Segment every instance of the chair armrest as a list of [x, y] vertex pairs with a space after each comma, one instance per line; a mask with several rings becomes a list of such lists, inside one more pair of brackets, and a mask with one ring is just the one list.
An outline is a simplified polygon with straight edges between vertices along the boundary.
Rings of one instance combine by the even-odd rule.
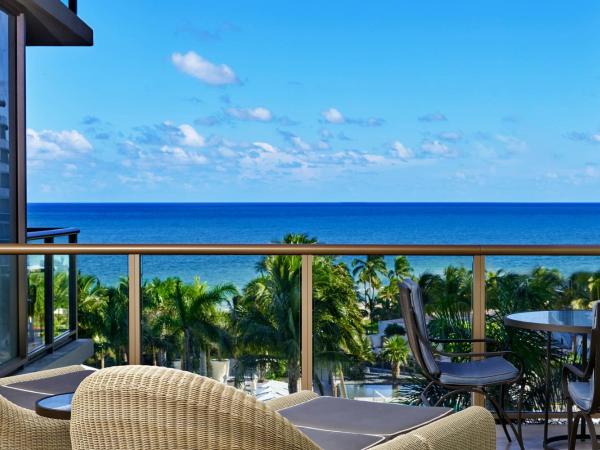
[[465, 338], [458, 338], [454, 339], [450, 338], [446, 338], [442, 339], [430, 339], [431, 342], [436, 343], [465, 343], [484, 342], [486, 343], [499, 345], [499, 342], [491, 339], [483, 338], [485, 339]]
[[484, 343], [491, 347], [495, 350], [502, 349], [502, 344], [496, 340], [485, 338], [441, 338], [437, 339], [430, 339], [431, 344], [470, 344], [472, 349], [473, 343]]
[[565, 364], [563, 367], [563, 376], [569, 376], [567, 375], [571, 374], [575, 375], [578, 378], [586, 380], [590, 378], [591, 374], [588, 374], [587, 371], [584, 371], [573, 365], [569, 364]]
[[510, 351], [485, 352], [451, 352], [435, 351], [435, 353], [442, 356], [453, 357], [492, 357], [499, 356], [503, 357], [507, 356], [514, 355], [514, 353]]
[[573, 375], [579, 379], [588, 380], [590, 379], [592, 374], [591, 365], [588, 364], [588, 366], [585, 371], [571, 364], [564, 364], [562, 372], [562, 377], [561, 381], [562, 387], [563, 398], [567, 399], [569, 398], [568, 385], [568, 381], [569, 375]]
[[7, 385], [22, 382], [38, 380], [80, 371], [94, 369], [81, 365], [73, 365], [70, 366], [54, 369], [43, 370], [26, 374], [19, 375], [0, 378], [0, 385]]
[[496, 431], [494, 418], [491, 413], [484, 408], [478, 407], [471, 407], [441, 419], [380, 445], [373, 447], [373, 450], [428, 450], [432, 449], [439, 450], [496, 450]]
[[276, 411], [303, 403], [318, 397], [318, 394], [311, 391], [305, 390], [289, 395], [277, 398], [272, 399], [264, 402], [268, 407]]

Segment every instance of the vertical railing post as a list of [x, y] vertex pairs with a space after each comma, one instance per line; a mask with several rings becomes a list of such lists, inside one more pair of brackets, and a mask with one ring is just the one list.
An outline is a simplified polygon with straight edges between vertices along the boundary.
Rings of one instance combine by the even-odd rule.
[[[45, 345], [50, 346], [54, 340], [54, 256], [50, 254], [46, 254], [44, 257], [44, 315], [45, 325]], [[50, 237], [44, 239], [44, 244], [50, 244], [54, 243], [54, 238]]]
[[[473, 277], [472, 308], [472, 337], [475, 339], [485, 339], [486, 300], [486, 280], [485, 255], [474, 255], [473, 260]], [[472, 399], [472, 405], [485, 406], [485, 398], [480, 394], [473, 394]], [[473, 345], [473, 352], [485, 352], [486, 349], [485, 342], [475, 342]]]
[[313, 370], [313, 292], [312, 279], [313, 255], [302, 255], [301, 294], [301, 390], [312, 390]]
[[[77, 255], [71, 254], [69, 257], [69, 297], [69, 331], [75, 331], [77, 338], [78, 326], [78, 288]], [[71, 244], [76, 244], [78, 240], [77, 234], [70, 234], [67, 241]]]
[[130, 254], [128, 257], [128, 281], [129, 285], [128, 320], [129, 339], [128, 350], [128, 364], [137, 365], [141, 364], [141, 271], [140, 266], [141, 258], [139, 254]]

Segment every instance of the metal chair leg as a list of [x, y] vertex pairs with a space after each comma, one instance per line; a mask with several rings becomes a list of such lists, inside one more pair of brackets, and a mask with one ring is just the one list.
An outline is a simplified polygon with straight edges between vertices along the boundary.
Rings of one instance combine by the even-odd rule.
[[575, 427], [575, 432], [573, 432], [573, 405], [570, 399], [568, 398], [566, 399], [567, 411], [567, 422], [568, 442], [568, 446], [569, 450], [575, 450], [575, 444], [577, 431]]
[[584, 416], [585, 421], [587, 424], [589, 428], [590, 439], [591, 441], [592, 450], [600, 450], [600, 447], [597, 440], [597, 436], [594, 425], [591, 416], [592, 415], [586, 414]]
[[507, 438], [508, 442], [512, 442], [510, 435], [506, 426], [507, 422], [505, 417], [500, 406], [492, 397], [488, 397], [497, 414], [503, 428], [505, 434]]
[[432, 405], [431, 404], [428, 399], [426, 395], [425, 395], [428, 390], [434, 385], [434, 382], [432, 381], [424, 388], [420, 395], [420, 398], [423, 405], [428, 407]]
[[517, 430], [512, 422], [508, 417], [505, 412], [500, 406], [494, 398], [490, 396], [488, 398], [496, 410], [502, 422], [504, 430], [507, 436], [508, 441], [511, 442], [510, 436], [509, 438], [508, 433], [505, 424], [506, 423], [509, 425], [516, 438], [518, 443], [521, 450], [525, 450], [521, 434], [517, 432]]
[[521, 448], [524, 448], [522, 429], [522, 424], [523, 418], [522, 420], [523, 399], [525, 391], [525, 382], [526, 381], [522, 380], [519, 392], [519, 396], [517, 406], [517, 418], [518, 422], [517, 424], [518, 434], [518, 438]]
[[468, 393], [472, 391], [469, 389], [458, 389], [456, 390], [451, 390], [438, 399], [434, 405], [436, 407], [442, 404], [444, 400], [454, 395], [461, 393]]
[[568, 430], [569, 434], [569, 444], [568, 449], [571, 450], [575, 450], [575, 448], [577, 437], [577, 431], [581, 417], [579, 414], [576, 414], [573, 421], [572, 427]]

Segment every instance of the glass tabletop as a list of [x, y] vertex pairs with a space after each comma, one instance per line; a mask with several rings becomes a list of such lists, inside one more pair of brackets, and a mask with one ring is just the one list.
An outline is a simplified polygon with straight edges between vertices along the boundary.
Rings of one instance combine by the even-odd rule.
[[534, 311], [511, 314], [505, 318], [505, 325], [520, 328], [534, 330], [583, 334], [590, 333], [592, 326], [592, 312], [589, 310], [560, 310], [556, 311]]
[[45, 417], [68, 420], [70, 418], [72, 401], [74, 393], [67, 393], [63, 394], [53, 395], [41, 399], [36, 402], [36, 413]]

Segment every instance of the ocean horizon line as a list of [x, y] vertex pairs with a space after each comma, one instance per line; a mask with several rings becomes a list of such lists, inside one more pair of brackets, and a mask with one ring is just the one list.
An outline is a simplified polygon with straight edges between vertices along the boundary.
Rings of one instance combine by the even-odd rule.
[[402, 201], [395, 202], [375, 201], [323, 201], [319, 202], [313, 201], [282, 202], [276, 201], [255, 201], [243, 202], [239, 201], [189, 202], [141, 201], [143, 202], [116, 201], [118, 202], [28, 202], [27, 205], [135, 205], [144, 205], [148, 204], [155, 205], [159, 204], [166, 205], [558, 205], [600, 205], [600, 202], [552, 202], [548, 201], [526, 202], [468, 202], [416, 201], [412, 202]]

